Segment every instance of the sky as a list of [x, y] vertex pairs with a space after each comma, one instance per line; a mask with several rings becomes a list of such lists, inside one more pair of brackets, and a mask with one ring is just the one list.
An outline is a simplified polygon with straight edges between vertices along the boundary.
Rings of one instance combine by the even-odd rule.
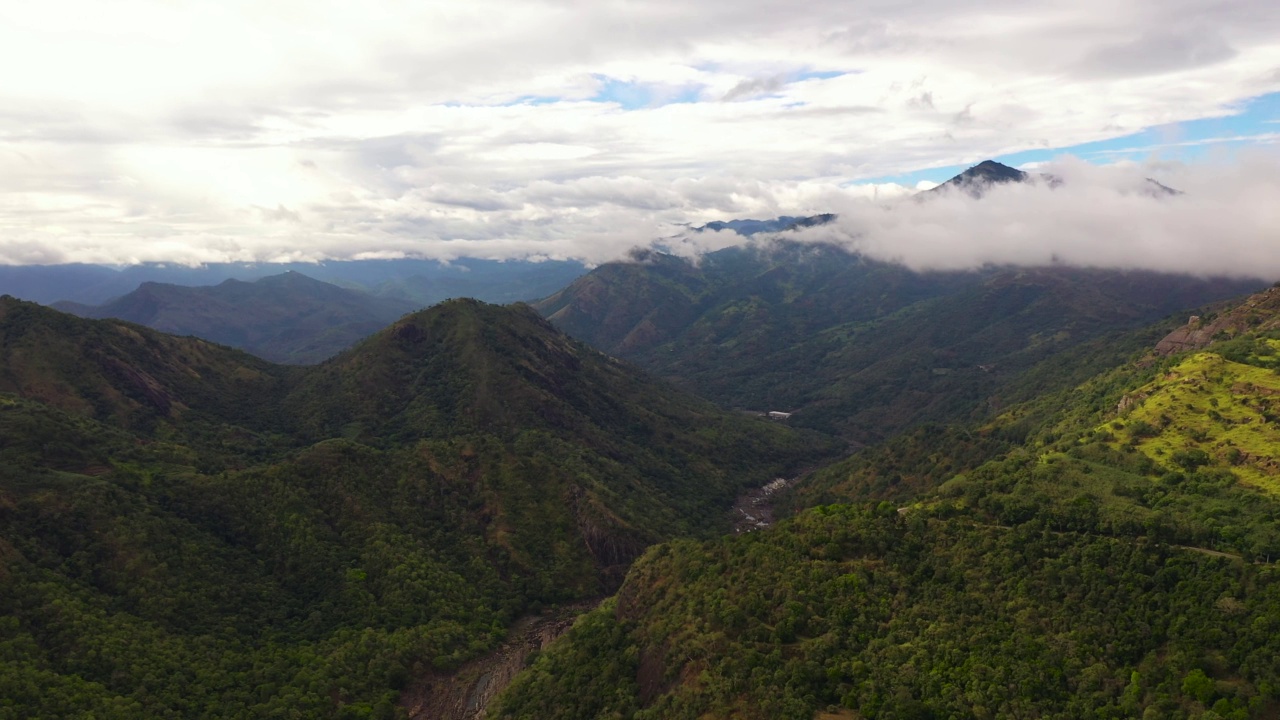
[[[923, 266], [1051, 259], [1108, 265], [1161, 264], [1187, 271], [1280, 272], [1280, 220], [1266, 208], [1280, 172], [1280, 4], [1270, 0], [918, 0], [813, 0], [801, 4], [768, 0], [470, 0], [466, 2], [204, 2], [119, 0], [111, 2], [0, 1], [0, 263], [260, 262], [383, 257], [575, 258], [601, 263], [656, 240], [694, 250], [731, 240], [712, 236], [690, 239], [681, 228], [719, 219], [840, 212], [840, 224], [822, 231], [867, 252]], [[959, 197], [921, 204], [908, 198], [985, 158], [1075, 177], [1070, 192], [1037, 184], [974, 202]], [[1170, 201], [1132, 191], [1145, 176], [1187, 192]]]

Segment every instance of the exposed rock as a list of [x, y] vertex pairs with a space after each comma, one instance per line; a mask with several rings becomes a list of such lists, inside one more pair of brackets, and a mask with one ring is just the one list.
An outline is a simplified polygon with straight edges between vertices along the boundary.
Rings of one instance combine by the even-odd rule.
[[1140, 404], [1148, 396], [1144, 394], [1132, 395], [1125, 394], [1121, 399], [1117, 405], [1116, 410], [1117, 413], [1122, 413], [1130, 408]]
[[763, 486], [750, 490], [740, 495], [735, 504], [732, 513], [735, 534], [762, 529], [772, 524], [774, 520], [772, 497], [793, 483], [796, 479], [777, 478]]
[[1280, 287], [1272, 287], [1207, 318], [1192, 315], [1186, 324], [1170, 333], [1154, 347], [1155, 355], [1165, 356], [1185, 351], [1204, 349], [1217, 340], [1231, 337], [1244, 332], [1257, 332], [1280, 328]]
[[593, 601], [565, 606], [552, 613], [522, 617], [510, 628], [507, 642], [486, 656], [470, 661], [453, 673], [432, 673], [416, 681], [402, 694], [400, 703], [411, 720], [479, 720], [485, 717], [489, 705], [526, 665], [531, 655], [544, 649], [569, 629], [578, 615], [592, 608], [597, 603]]

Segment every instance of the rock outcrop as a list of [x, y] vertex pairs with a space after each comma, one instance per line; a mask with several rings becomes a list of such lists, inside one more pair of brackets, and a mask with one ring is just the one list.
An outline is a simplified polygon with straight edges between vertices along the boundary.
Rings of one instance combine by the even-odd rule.
[[1180, 352], [1205, 348], [1217, 340], [1228, 339], [1244, 332], [1259, 332], [1280, 328], [1280, 284], [1259, 292], [1233, 306], [1206, 317], [1191, 316], [1186, 324], [1170, 333], [1153, 348], [1156, 355], [1165, 356]]

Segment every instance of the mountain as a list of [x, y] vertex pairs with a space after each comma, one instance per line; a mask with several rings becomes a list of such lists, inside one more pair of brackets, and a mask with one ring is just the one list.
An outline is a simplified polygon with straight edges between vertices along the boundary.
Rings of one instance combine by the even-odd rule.
[[[859, 442], [876, 442], [917, 424], [973, 418], [1044, 389], [1082, 381], [1137, 348], [1109, 343], [1117, 334], [1147, 325], [1171, 313], [1255, 291], [1262, 282], [1105, 270], [993, 267], [974, 272], [918, 273], [825, 245], [773, 242], [751, 244], [707, 254], [697, 262], [649, 251], [630, 262], [602, 265], [535, 307], [565, 332], [727, 406], [746, 409], [796, 411], [789, 422], [832, 432]], [[1077, 365], [1053, 364], [1062, 352], [1078, 348]]]
[[12, 393], [63, 411], [127, 430], [157, 432], [159, 427], [185, 423], [265, 425], [260, 414], [274, 414], [273, 406], [282, 400], [289, 371], [252, 356], [193, 337], [171, 337], [128, 322], [88, 320], [0, 295], [0, 392]]
[[294, 271], [249, 282], [229, 279], [216, 286], [192, 287], [145, 282], [134, 291], [101, 306], [94, 307], [66, 302], [54, 304], [55, 308], [84, 317], [122, 319], [175, 335], [193, 335], [218, 343], [233, 346], [275, 362], [301, 364], [320, 362], [418, 307], [409, 301], [377, 297], [315, 280]]
[[124, 321], [83, 319], [7, 297], [0, 298], [0, 694], [3, 714], [19, 717], [395, 717], [402, 690], [450, 678], [463, 662], [497, 647], [512, 622], [547, 606], [596, 598], [615, 587], [630, 561], [651, 543], [678, 535], [709, 536], [730, 528], [726, 511], [737, 492], [817, 461], [837, 447], [828, 440], [755, 418], [725, 412], [564, 337], [529, 309], [455, 300], [407, 316], [324, 364], [284, 367], [194, 337], [173, 337]]
[[693, 228], [696, 233], [708, 230], [717, 231], [729, 230], [745, 237], [749, 237], [757, 234], [782, 232], [825, 224], [834, 220], [836, 216], [832, 214], [823, 214], [812, 216], [800, 217], [790, 216], [782, 216], [769, 220], [741, 219], [726, 221], [715, 221]]
[[388, 279], [368, 287], [370, 292], [381, 297], [407, 300], [422, 306], [430, 305], [446, 299], [468, 297], [492, 303], [503, 304], [536, 300], [552, 294], [584, 273], [585, 269], [580, 263], [559, 261], [498, 263], [466, 259], [456, 263], [457, 270], [426, 275], [418, 274]]
[[[1064, 182], [1061, 178], [1047, 173], [1031, 174], [992, 160], [985, 160], [933, 188], [918, 195], [917, 198], [923, 199], [955, 190], [962, 192], [975, 199], [980, 199], [992, 185], [1033, 181], [1045, 182], [1050, 188], [1056, 188]], [[1171, 188], [1151, 178], [1145, 178], [1139, 190], [1143, 194], [1157, 199], [1181, 195], [1181, 191]]]
[[[701, 542], [677, 541], [652, 548], [634, 565], [617, 595], [583, 618], [512, 683], [491, 715], [501, 718], [653, 717], [830, 718], [1025, 717], [1274, 717], [1278, 707], [1280, 636], [1270, 630], [1280, 609], [1280, 441], [1274, 437], [1276, 330], [1241, 333], [1196, 352], [1160, 358], [1141, 352], [1079, 385], [1033, 398], [980, 426], [933, 428], [864, 451], [800, 484], [837, 472], [847, 475], [841, 505], [822, 504], [762, 531]], [[884, 471], [932, 475], [885, 503]], [[1276, 313], [1259, 310], [1271, 292], [1240, 302], [1266, 327]]]
[[774, 424], [730, 413], [653, 380], [626, 365], [567, 338], [526, 305], [500, 307], [464, 300], [447, 302], [427, 312], [410, 315], [352, 349], [304, 374], [282, 406], [299, 421], [298, 432], [309, 441], [341, 435], [372, 444], [412, 442], [425, 437], [458, 437], [481, 433], [519, 444], [528, 437], [529, 447], [553, 457], [568, 444], [591, 449], [556, 470], [542, 469], [547, 481], [565, 475], [566, 486], [577, 485], [581, 507], [596, 505], [626, 527], [640, 529], [644, 539], [696, 531], [690, 519], [705, 523], [743, 488], [771, 478], [816, 445]]
[[[85, 264], [62, 264], [58, 265], [28, 265], [22, 266], [0, 265], [0, 293], [45, 304], [49, 304], [64, 299], [71, 299], [92, 303], [102, 302], [136, 287], [138, 283], [125, 280], [118, 271], [108, 267]], [[92, 290], [101, 287], [111, 288], [104, 294]]]
[[547, 260], [533, 261], [519, 260], [501, 261], [467, 258], [449, 262], [432, 260], [406, 259], [278, 263], [212, 263], [193, 267], [159, 263], [145, 263], [117, 268], [80, 264], [11, 266], [0, 265], [0, 293], [46, 304], [63, 301], [99, 306], [150, 282], [186, 286], [215, 285], [229, 279], [249, 281], [293, 271], [340, 286], [408, 301], [420, 307], [454, 297], [468, 297], [503, 303], [536, 299], [550, 294], [586, 271], [580, 262]]
[[1032, 176], [1025, 172], [992, 160], [985, 160], [950, 179], [927, 192], [936, 193], [959, 190], [975, 198], [980, 197], [991, 185], [1027, 181]]

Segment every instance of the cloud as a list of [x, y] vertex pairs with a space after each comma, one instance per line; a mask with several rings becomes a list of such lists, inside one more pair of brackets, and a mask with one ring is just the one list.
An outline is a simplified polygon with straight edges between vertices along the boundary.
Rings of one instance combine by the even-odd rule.
[[[963, 270], [988, 265], [1063, 265], [1164, 271], [1209, 276], [1236, 276], [1280, 280], [1280, 255], [1274, 242], [1280, 223], [1280, 208], [1266, 199], [1280, 193], [1280, 155], [1259, 151], [1240, 163], [1186, 165], [1174, 163], [1098, 166], [1065, 157], [1036, 169], [1063, 182], [1011, 183], [993, 186], [977, 201], [964, 193], [938, 193], [923, 199], [887, 204], [851, 199], [842, 204], [837, 222], [803, 231], [793, 237], [805, 241], [835, 243], [878, 259], [900, 263], [918, 270]], [[1155, 173], [1161, 182], [1184, 191], [1176, 197], [1154, 192], [1148, 179]]]
[[481, 1], [448, 5], [238, 0], [216, 3], [52, 0], [14, 5], [0, 25], [0, 64], [24, 71], [0, 73], [0, 261], [264, 260], [397, 253], [430, 257], [540, 255], [607, 259], [685, 224], [735, 217], [824, 212], [861, 197], [884, 203], [907, 189], [869, 180], [1017, 152], [1107, 140], [1159, 125], [1236, 114], [1245, 99], [1280, 91], [1280, 6], [1263, 0], [1084, 0], [1066, 5], [1048, 0], [922, 0], [918, 2], [816, 0], [800, 8], [780, 0], [644, 0], [626, 3]]
[[1204, 28], [1179, 32], [1157, 32], [1147, 33], [1127, 42], [1099, 47], [1088, 54], [1075, 68], [1076, 72], [1104, 77], [1121, 77], [1131, 75], [1159, 74], [1211, 65], [1236, 57], [1237, 52], [1222, 36]]
[[787, 77], [784, 73], [770, 77], [745, 79], [733, 86], [720, 100], [725, 101], [731, 101], [774, 92], [781, 89], [786, 83]]

